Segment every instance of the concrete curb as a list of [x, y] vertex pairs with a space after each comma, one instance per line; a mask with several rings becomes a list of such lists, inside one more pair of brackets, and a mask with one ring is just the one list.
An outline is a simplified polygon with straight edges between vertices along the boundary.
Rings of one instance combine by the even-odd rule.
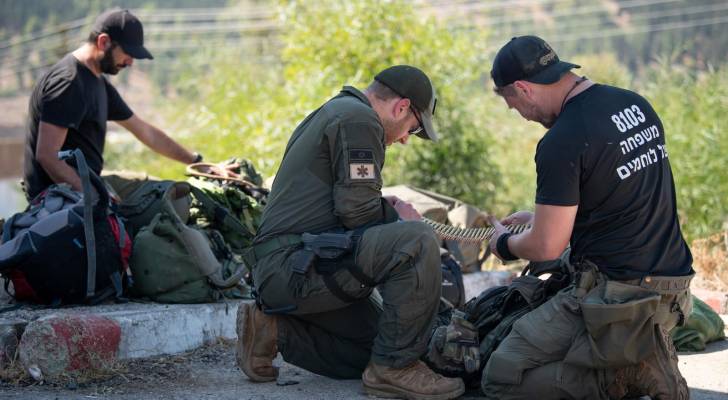
[[[0, 315], [0, 332], [5, 332], [3, 341], [11, 352], [27, 325], [33, 321], [42, 320], [50, 316], [79, 315], [93, 315], [107, 318], [118, 324], [121, 332], [117, 355], [118, 359], [146, 358], [161, 355], [182, 353], [215, 341], [219, 338], [236, 339], [235, 327], [237, 310], [240, 304], [251, 300], [230, 300], [221, 303], [199, 304], [179, 304], [135, 303], [54, 309], [19, 310]], [[507, 284], [512, 280], [514, 274], [504, 271], [483, 271], [464, 275], [466, 298], [470, 299], [489, 287]], [[18, 340], [13, 341], [8, 332], [15, 332]]]
[[176, 354], [197, 348], [205, 344], [213, 342], [220, 337], [230, 339], [236, 339], [235, 320], [238, 307], [242, 301], [231, 301], [223, 303], [184, 305], [160, 305], [147, 310], [109, 312], [105, 316], [118, 322], [121, 327], [122, 337], [119, 349], [119, 359], [125, 359], [149, 357], [164, 354]]
[[[146, 304], [134, 303], [104, 306], [57, 309], [44, 309], [20, 312], [0, 318], [0, 332], [15, 332], [19, 341], [24, 330], [30, 324], [50, 318], [62, 318], [66, 316], [96, 316], [108, 318], [120, 326], [121, 336], [117, 355], [118, 359], [141, 358], [167, 354], [177, 354], [197, 348], [205, 344], [213, 342], [219, 338], [236, 339], [235, 320], [238, 307], [240, 303], [253, 300], [233, 300], [220, 303], [171, 305], [167, 304]], [[9, 338], [5, 338], [6, 343], [14, 342]]]
[[[212, 342], [219, 338], [236, 339], [235, 325], [238, 306], [244, 302], [252, 302], [252, 300], [230, 300], [221, 303], [187, 304], [132, 303], [87, 307], [80, 307], [53, 309], [20, 310], [0, 315], [0, 331], [10, 331], [10, 326], [19, 338], [25, 327], [30, 323], [48, 318], [57, 317], [87, 315], [107, 318], [119, 324], [121, 336], [117, 355], [118, 359], [127, 359], [142, 358], [168, 354], [176, 354], [191, 350]], [[513, 273], [502, 271], [484, 271], [464, 275], [467, 300], [491, 286], [508, 284], [513, 278]], [[12, 343], [11, 337], [7, 342]]]
[[67, 374], [78, 374], [83, 371], [103, 371], [112, 366], [117, 357], [121, 334], [119, 323], [109, 318], [94, 314], [66, 315], [52, 315], [30, 322], [25, 329], [18, 347], [19, 359], [24, 368], [29, 371], [34, 370], [36, 379], [54, 381]]

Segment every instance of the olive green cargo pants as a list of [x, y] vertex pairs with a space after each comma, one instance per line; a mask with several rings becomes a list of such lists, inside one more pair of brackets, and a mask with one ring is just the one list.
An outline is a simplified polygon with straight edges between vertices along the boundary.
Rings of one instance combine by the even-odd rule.
[[254, 280], [264, 306], [272, 310], [295, 305], [295, 310], [278, 317], [278, 348], [286, 361], [313, 372], [334, 378], [351, 379], [360, 377], [370, 359], [375, 363], [399, 368], [409, 365], [425, 353], [437, 309], [441, 291], [441, 276], [439, 246], [432, 229], [422, 222], [402, 221], [368, 228], [360, 241], [354, 260], [363, 273], [378, 283], [377, 290], [364, 286], [343, 268], [334, 274], [334, 279], [345, 293], [360, 300], [353, 303], [345, 303], [328, 290], [321, 276], [311, 268], [305, 276], [292, 273], [292, 259], [298, 248], [282, 248], [258, 261], [253, 272]]
[[607, 399], [607, 388], [615, 378], [615, 368], [637, 363], [653, 351], [660, 341], [656, 337], [655, 324], [664, 336], [679, 322], [679, 313], [674, 310], [674, 303], [678, 303], [685, 317], [689, 316], [692, 306], [689, 289], [661, 295], [651, 290], [612, 281], [603, 281], [583, 297], [574, 286], [565, 289], [548, 301], [516, 322], [512, 330], [489, 359], [482, 376], [481, 388], [487, 399]]

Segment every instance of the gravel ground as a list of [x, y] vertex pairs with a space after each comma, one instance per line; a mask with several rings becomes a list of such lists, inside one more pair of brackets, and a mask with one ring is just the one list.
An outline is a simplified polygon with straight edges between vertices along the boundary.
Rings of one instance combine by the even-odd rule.
[[[361, 384], [359, 380], [338, 381], [315, 375], [278, 360], [281, 370], [281, 377], [277, 383], [254, 384], [245, 379], [235, 364], [233, 342], [222, 341], [182, 355], [158, 357], [121, 363], [113, 372], [112, 376], [86, 383], [71, 382], [65, 385], [41, 385], [24, 378], [13, 384], [0, 381], [0, 399], [39, 399], [44, 400], [67, 399], [150, 399], [154, 400], [171, 399], [228, 399], [233, 400], [256, 399], [367, 399], [361, 391]], [[728, 382], [725, 378], [725, 373], [728, 369], [728, 340], [710, 344], [704, 352], [680, 355], [680, 367], [691, 388], [692, 398], [696, 400], [711, 400], [728, 399]], [[475, 391], [466, 395], [465, 399], [475, 399], [479, 393]]]

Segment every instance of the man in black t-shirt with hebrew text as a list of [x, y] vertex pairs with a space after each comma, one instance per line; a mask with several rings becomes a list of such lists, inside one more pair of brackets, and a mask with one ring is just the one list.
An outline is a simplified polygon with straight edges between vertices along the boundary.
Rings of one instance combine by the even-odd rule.
[[[513, 38], [497, 53], [491, 73], [496, 93], [527, 120], [538, 122], [548, 129], [536, 148], [537, 187], [534, 212], [520, 211], [500, 221], [490, 217], [497, 230], [490, 245], [494, 253], [503, 260], [523, 259], [537, 261], [556, 259], [570, 245], [570, 262], [576, 270], [574, 284], [519, 320], [485, 365], [481, 383], [487, 398], [580, 398], [599, 399], [648, 396], [654, 399], [681, 399], [689, 396], [686, 382], [678, 370], [676, 353], [668, 331], [683, 322], [691, 311], [690, 282], [693, 275], [691, 253], [682, 236], [677, 215], [675, 188], [665, 143], [665, 129], [648, 101], [634, 92], [593, 82], [570, 71], [580, 66], [562, 61], [547, 43], [534, 35]], [[522, 234], [512, 234], [502, 225], [528, 223], [533, 226]]]
[[103, 153], [106, 135], [106, 124], [108, 120], [114, 121], [134, 134], [136, 138], [159, 154], [183, 163], [201, 162], [201, 156], [187, 150], [160, 130], [134, 114], [103, 74], [116, 75], [120, 70], [132, 65], [135, 59], [153, 59], [152, 54], [143, 46], [143, 30], [141, 22], [127, 10], [116, 9], [105, 12], [98, 17], [86, 42], [80, 47], [67, 55], [49, 69], [40, 79], [35, 86], [29, 102], [28, 131], [25, 147], [24, 176], [24, 190], [29, 201], [53, 183], [69, 183], [74, 190], [81, 191], [81, 181], [76, 171], [58, 158], [58, 151], [79, 149], [83, 152], [91, 170], [100, 175], [103, 166]]

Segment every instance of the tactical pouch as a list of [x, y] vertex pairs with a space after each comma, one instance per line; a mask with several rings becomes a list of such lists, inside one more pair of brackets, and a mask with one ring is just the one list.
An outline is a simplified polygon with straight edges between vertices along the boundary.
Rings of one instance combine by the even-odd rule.
[[635, 364], [646, 358], [656, 350], [655, 322], [654, 318], [662, 296], [652, 290], [615, 281], [602, 281], [581, 299], [580, 307], [588, 335], [583, 335], [584, 340], [577, 340], [567, 354], [565, 362], [590, 368], [617, 368]]

